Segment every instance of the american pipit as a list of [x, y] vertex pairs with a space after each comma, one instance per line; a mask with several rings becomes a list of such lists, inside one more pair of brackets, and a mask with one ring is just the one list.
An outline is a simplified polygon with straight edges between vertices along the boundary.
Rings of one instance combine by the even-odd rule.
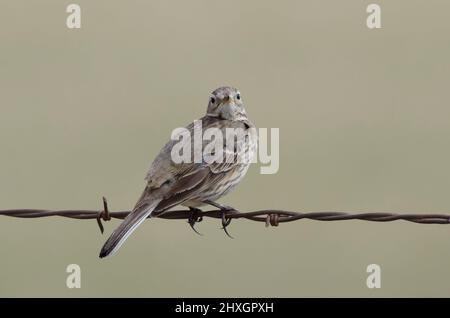
[[[240, 131], [245, 133], [235, 133], [231, 139], [227, 138], [223, 139], [219, 150], [223, 150], [223, 160], [207, 160], [209, 155], [217, 158], [216, 147], [199, 161], [192, 160], [178, 163], [174, 162], [172, 151], [179, 140], [170, 140], [162, 149], [153, 162], [146, 177], [148, 183], [133, 210], [111, 235], [104, 245], [100, 253], [100, 257], [105, 257], [116, 252], [127, 238], [147, 217], [164, 212], [177, 205], [185, 205], [193, 210], [202, 205], [209, 204], [222, 209], [226, 208], [215, 201], [227, 193], [239, 183], [245, 175], [256, 150], [256, 132], [254, 126], [248, 119], [240, 93], [237, 89], [230, 87], [221, 87], [212, 92], [208, 105], [206, 115], [201, 118], [202, 130], [213, 129], [220, 132], [222, 136], [227, 136], [230, 130]], [[185, 128], [192, 134], [195, 134], [195, 126], [193, 122]], [[194, 139], [188, 139], [189, 145], [189, 149], [194, 149]], [[202, 148], [211, 142], [202, 140]]]

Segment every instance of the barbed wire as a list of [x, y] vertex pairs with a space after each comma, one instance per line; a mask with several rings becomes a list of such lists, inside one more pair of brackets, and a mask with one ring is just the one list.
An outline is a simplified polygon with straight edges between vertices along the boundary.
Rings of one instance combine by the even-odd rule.
[[[227, 234], [226, 228], [233, 219], [245, 219], [259, 222], [263, 222], [268, 226], [277, 226], [281, 223], [291, 222], [304, 219], [320, 221], [330, 221], [359, 220], [377, 222], [387, 222], [401, 220], [422, 224], [450, 224], [450, 214], [404, 214], [380, 212], [356, 212], [352, 213], [346, 212], [325, 211], [321, 212], [297, 212], [273, 209], [262, 210], [247, 212], [242, 212], [231, 208], [226, 210], [219, 209], [206, 211], [195, 210], [172, 210], [153, 215], [152, 217], [175, 220], [186, 219], [192, 227], [196, 222], [200, 222], [205, 217], [222, 219], [222, 223]], [[107, 200], [103, 198], [103, 210], [58, 210], [24, 209], [0, 210], [0, 215], [21, 218], [37, 218], [55, 216], [65, 217], [75, 219], [96, 219], [102, 234], [104, 230], [101, 220], [108, 221], [112, 219], [123, 219], [132, 211], [122, 211], [110, 212], [108, 206]]]

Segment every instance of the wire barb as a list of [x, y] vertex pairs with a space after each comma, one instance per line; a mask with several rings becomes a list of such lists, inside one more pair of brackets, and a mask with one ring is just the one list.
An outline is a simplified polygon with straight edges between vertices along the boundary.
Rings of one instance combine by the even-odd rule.
[[102, 197], [103, 201], [103, 211], [100, 211], [97, 216], [96, 218], [101, 234], [105, 233], [104, 232], [104, 228], [103, 225], [101, 221], [103, 218], [103, 221], [107, 221], [111, 220], [111, 218], [108, 206], [107, 199], [104, 197]]
[[266, 221], [265, 223], [266, 227], [273, 226], [277, 227], [279, 224], [279, 214], [268, 213], [266, 217]]

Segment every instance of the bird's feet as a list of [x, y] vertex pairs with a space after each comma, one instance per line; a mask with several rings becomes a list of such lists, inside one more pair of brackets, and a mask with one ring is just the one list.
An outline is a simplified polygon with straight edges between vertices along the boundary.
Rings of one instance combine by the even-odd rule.
[[201, 210], [197, 208], [189, 207], [189, 208], [192, 213], [188, 220], [188, 222], [194, 232], [201, 236], [204, 234], [202, 234], [196, 230], [195, 225], [197, 223], [202, 221], [203, 219], [203, 217], [201, 215], [202, 211]]
[[228, 231], [227, 228], [231, 222], [232, 219], [226, 216], [226, 211], [221, 211], [222, 228], [228, 237], [233, 238], [231, 239], [235, 238], [231, 236]]
[[230, 224], [232, 219], [229, 217], [227, 217], [227, 212], [234, 211], [236, 211], [233, 207], [221, 204], [213, 201], [207, 200], [206, 201], [202, 201], [206, 204], [212, 205], [220, 210], [221, 220], [222, 224], [222, 228], [228, 237], [233, 238], [229, 233], [227, 229], [227, 228]]

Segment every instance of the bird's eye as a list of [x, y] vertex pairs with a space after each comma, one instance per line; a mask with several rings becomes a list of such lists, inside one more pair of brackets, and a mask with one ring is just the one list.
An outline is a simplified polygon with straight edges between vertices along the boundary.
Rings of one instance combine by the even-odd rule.
[[211, 103], [214, 104], [216, 100], [215, 99], [214, 97], [211, 97], [210, 100]]
[[237, 94], [236, 96], [237, 100], [240, 100], [241, 98], [240, 94]]

